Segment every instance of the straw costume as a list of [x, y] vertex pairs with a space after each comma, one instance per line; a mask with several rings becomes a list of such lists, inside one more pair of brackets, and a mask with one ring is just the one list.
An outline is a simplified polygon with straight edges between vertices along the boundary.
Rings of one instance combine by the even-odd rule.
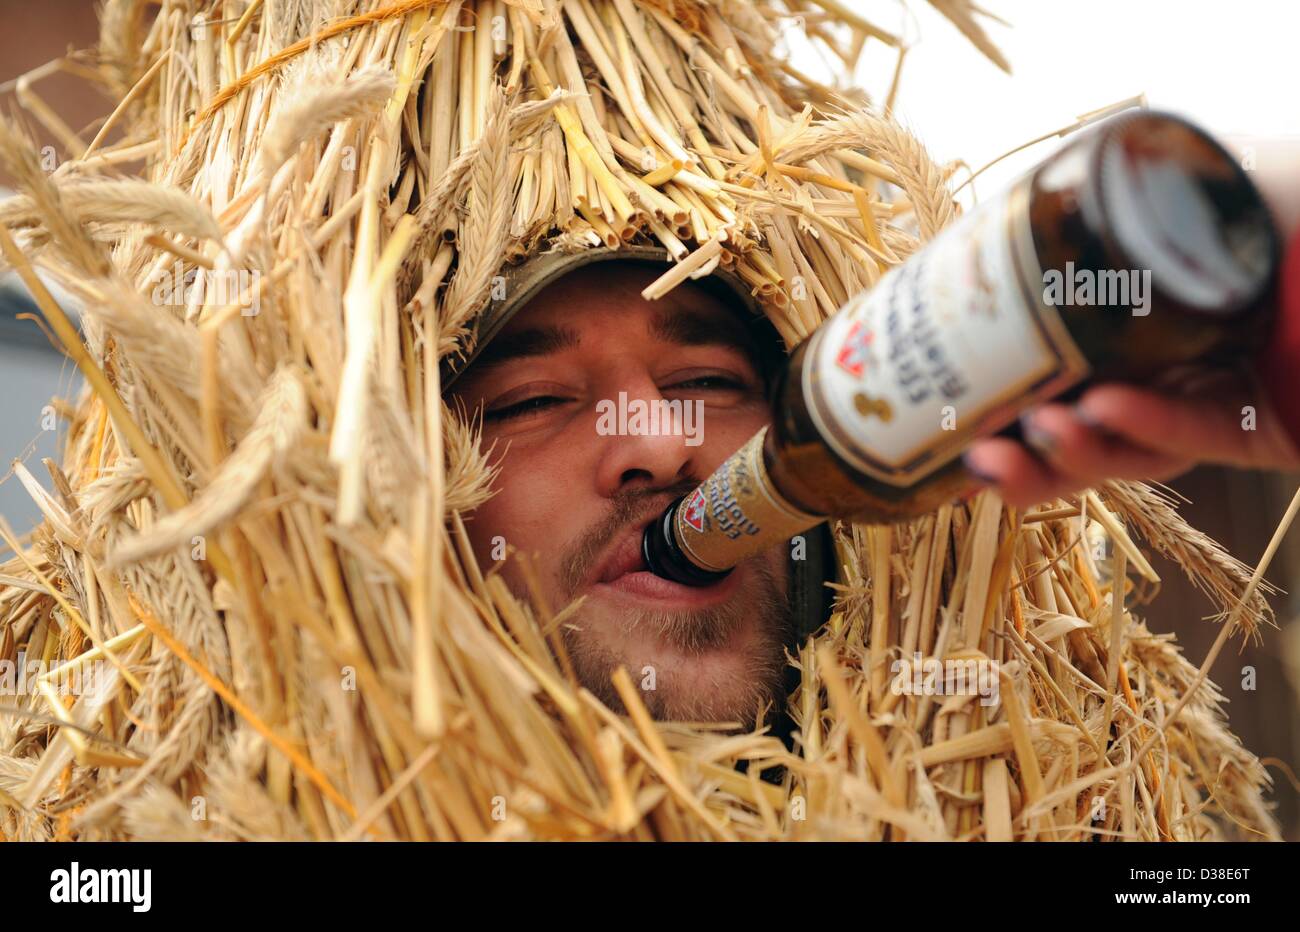
[[[896, 528], [836, 525], [831, 612], [792, 648], [791, 746], [771, 734], [651, 721], [625, 673], [613, 683], [629, 714], [615, 714], [571, 677], [549, 608], [519, 599], [469, 552], [464, 521], [493, 489], [474, 425], [442, 401], [443, 381], [472, 355], [500, 291], [543, 255], [653, 247], [667, 257], [656, 295], [693, 276], [730, 275], [789, 347], [959, 214], [949, 175], [878, 103], [814, 83], [773, 51], [792, 18], [850, 64], [861, 54], [902, 56], [899, 40], [838, 3], [722, 0], [509, 0], [494, 2], [275, 0], [218, 2], [107, 0], [92, 73], [120, 103], [103, 131], [87, 142], [27, 94], [28, 112], [0, 123], [0, 154], [22, 193], [0, 205], [0, 243], [88, 383], [67, 417], [63, 460], [13, 467], [45, 516], [29, 537], [10, 533], [0, 572], [0, 660], [39, 659], [51, 671], [0, 710], [0, 834], [9, 839], [1113, 839], [1276, 838], [1265, 770], [1228, 730], [1217, 688], [1198, 676], [1171, 636], [1146, 629], [1139, 603], [1154, 576], [1142, 547], [1173, 557], [1225, 615], [1247, 596], [1231, 623], [1252, 633], [1270, 614], [1247, 569], [1185, 523], [1159, 491], [1126, 482], [1018, 514], [989, 493]], [[915, 655], [996, 661], [1001, 703], [892, 690], [892, 661]], [[966, 0], [933, 0], [979, 47], [998, 60]], [[82, 334], [33, 275], [37, 268], [77, 299]], [[66, 157], [48, 173], [28, 125], [38, 124]], [[78, 672], [100, 670], [95, 689], [59, 692]]]

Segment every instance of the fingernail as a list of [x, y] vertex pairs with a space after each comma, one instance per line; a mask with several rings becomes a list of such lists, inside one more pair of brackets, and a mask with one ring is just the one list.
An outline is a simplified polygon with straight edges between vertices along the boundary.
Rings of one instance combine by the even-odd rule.
[[1031, 414], [1021, 415], [1020, 421], [1023, 440], [1029, 446], [1042, 454], [1049, 455], [1057, 448], [1058, 442], [1055, 436], [1039, 427]]
[[999, 480], [988, 473], [983, 471], [973, 463], [971, 455], [969, 451], [962, 454], [962, 463], [968, 473], [985, 485], [996, 485]]
[[1101, 429], [1101, 424], [1097, 419], [1078, 402], [1072, 408], [1072, 414], [1079, 422], [1090, 428]]
[[1097, 418], [1080, 404], [1075, 404], [1072, 408], [1072, 413], [1076, 420], [1097, 434], [1107, 438], [1112, 438], [1117, 436], [1114, 431], [1107, 427]]

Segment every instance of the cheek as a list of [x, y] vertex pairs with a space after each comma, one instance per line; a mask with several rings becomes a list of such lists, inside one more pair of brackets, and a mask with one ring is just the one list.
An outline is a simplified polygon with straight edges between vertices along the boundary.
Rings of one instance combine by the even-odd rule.
[[483, 570], [490, 568], [502, 554], [503, 549], [519, 553], [535, 554], [536, 563], [547, 576], [577, 531], [581, 512], [578, 502], [585, 487], [572, 462], [560, 462], [550, 450], [535, 449], [513, 450], [492, 461], [500, 467], [492, 486], [495, 494], [475, 511], [466, 528]]

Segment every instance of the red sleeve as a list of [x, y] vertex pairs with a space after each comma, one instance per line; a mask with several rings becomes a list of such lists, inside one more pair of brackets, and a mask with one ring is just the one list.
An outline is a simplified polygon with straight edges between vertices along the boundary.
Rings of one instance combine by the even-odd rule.
[[1259, 358], [1259, 371], [1262, 382], [1277, 412], [1296, 446], [1300, 448], [1300, 232], [1291, 239], [1283, 261], [1279, 283], [1279, 307], [1274, 331], [1269, 344], [1263, 349]]

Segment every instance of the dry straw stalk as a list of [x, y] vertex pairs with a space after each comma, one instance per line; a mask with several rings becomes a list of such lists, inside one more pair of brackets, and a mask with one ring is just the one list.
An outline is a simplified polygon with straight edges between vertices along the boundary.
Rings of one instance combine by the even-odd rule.
[[[37, 657], [56, 669], [0, 713], [0, 838], [1108, 839], [1276, 838], [1265, 770], [1228, 730], [1216, 687], [1140, 617], [1129, 570], [1153, 577], [1143, 544], [1175, 558], [1241, 630], [1269, 621], [1265, 584], [1181, 519], [1159, 491], [1126, 482], [1020, 514], [989, 494], [892, 529], [839, 526], [836, 612], [792, 657], [802, 681], [788, 702], [798, 730], [794, 752], [765, 731], [651, 721], [625, 671], [612, 684], [629, 714], [615, 713], [575, 681], [555, 634], [567, 614], [517, 597], [473, 560], [463, 521], [489, 494], [492, 479], [473, 427], [440, 400], [438, 360], [464, 350], [501, 267], [544, 250], [658, 242], [681, 262], [650, 290], [655, 295], [721, 265], [743, 277], [790, 346], [958, 214], [945, 167], [864, 95], [812, 83], [772, 51], [795, 18], [848, 68], [864, 55], [904, 56], [898, 37], [832, 0], [617, 0], [168, 2], [105, 0], [96, 66], [79, 68], [121, 103], [88, 145], [44, 106], [33, 88], [53, 67], [26, 76], [18, 102], [63, 151], [51, 176], [16, 120], [0, 123], [0, 154], [23, 192], [0, 207], [0, 242], [88, 383], [68, 418], [63, 461], [47, 463], [50, 491], [21, 471], [46, 520], [21, 540], [9, 533], [0, 576], [0, 661]], [[903, 695], [889, 688], [891, 661], [916, 655], [994, 663], [1004, 702]], [[112, 673], [93, 695], [62, 697], [53, 686], [106, 657]], [[969, 0], [932, 1], [999, 64]], [[235, 280], [234, 290], [177, 288], [159, 300], [158, 283], [174, 270]], [[55, 278], [82, 307], [81, 334], [33, 275]], [[780, 764], [778, 785], [753, 776]], [[212, 818], [188, 817], [198, 795]]]

